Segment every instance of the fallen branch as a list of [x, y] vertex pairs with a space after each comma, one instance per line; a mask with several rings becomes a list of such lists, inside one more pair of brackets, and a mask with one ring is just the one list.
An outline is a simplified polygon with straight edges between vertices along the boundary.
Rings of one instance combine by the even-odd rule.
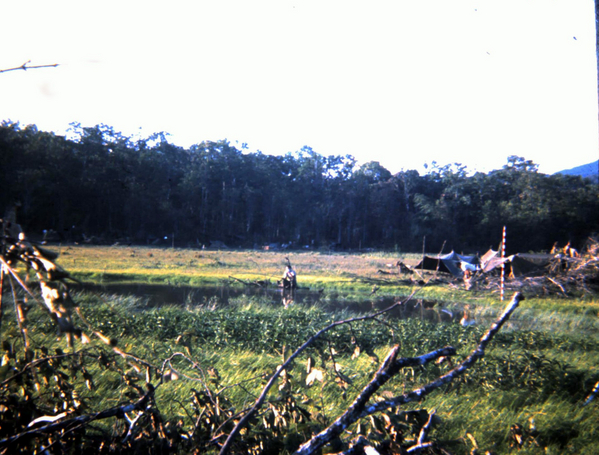
[[[228, 436], [220, 451], [220, 455], [224, 455], [229, 453], [232, 444], [239, 433], [249, 422], [254, 415], [261, 407], [266, 399], [267, 394], [283, 371], [287, 369], [292, 362], [308, 347], [324, 334], [332, 329], [345, 324], [349, 324], [353, 322], [362, 321], [373, 319], [405, 303], [400, 301], [395, 303], [389, 307], [373, 314], [364, 316], [357, 317], [341, 321], [337, 321], [322, 329], [310, 338], [303, 344], [281, 365], [277, 369], [271, 377], [253, 406], [249, 410], [237, 424]], [[406, 299], [406, 302], [412, 299], [416, 291]]]
[[133, 403], [128, 404], [115, 407], [92, 414], [78, 416], [70, 419], [58, 421], [45, 426], [28, 430], [0, 441], [0, 449], [5, 448], [22, 438], [36, 435], [42, 433], [50, 433], [67, 429], [76, 426], [81, 426], [89, 423], [93, 421], [100, 420], [112, 417], [118, 417], [123, 418], [126, 413], [138, 410], [144, 410], [147, 406], [148, 402], [154, 394], [155, 389], [151, 384], [147, 384], [148, 390], [140, 399]]
[[263, 283], [256, 281], [248, 281], [244, 280], [231, 276], [228, 277], [247, 286], [265, 287], [264, 286], [264, 281]]
[[367, 402], [376, 391], [403, 368], [407, 366], [422, 365], [443, 356], [455, 355], [456, 351], [451, 347], [443, 348], [415, 358], [397, 358], [399, 347], [394, 347], [390, 352], [382, 365], [373, 378], [362, 391], [351, 406], [334, 422], [330, 426], [301, 446], [295, 453], [299, 455], [305, 455], [317, 453], [322, 447], [336, 438], [352, 424], [360, 419], [384, 410], [414, 401], [419, 401], [436, 389], [452, 381], [462, 374], [484, 355], [485, 349], [495, 335], [509, 318], [512, 313], [524, 298], [521, 293], [516, 292], [502, 314], [481, 339], [476, 349], [463, 362], [446, 374], [434, 381], [420, 388], [399, 396], [367, 406]]
[[424, 443], [420, 443], [407, 449], [406, 452], [408, 454], [416, 454], [425, 449], [432, 447], [433, 443], [431, 442], [428, 442]]
[[66, 358], [71, 357], [77, 357], [83, 354], [87, 355], [86, 351], [80, 351], [75, 353], [63, 354], [45, 357], [32, 361], [28, 363], [19, 371], [10, 377], [0, 382], [0, 390], [12, 381], [18, 378], [24, 374], [31, 369], [43, 363], [50, 362], [54, 360]]
[[381, 269], [378, 269], [377, 273], [387, 275], [397, 275], [398, 273], [399, 272], [385, 271]]
[[563, 286], [560, 284], [555, 280], [548, 276], [546, 278], [551, 282], [557, 286], [559, 287], [563, 294], [567, 296], [567, 294]]
[[371, 447], [368, 441], [363, 435], [359, 435], [358, 437], [354, 439], [350, 445], [349, 449], [343, 452], [338, 453], [337, 455], [361, 455], [366, 454], [365, 447]]
[[418, 445], [420, 445], [424, 444], [428, 436], [428, 434], [432, 426], [433, 419], [435, 415], [436, 411], [433, 410], [429, 415], [429, 417], [427, 423], [423, 426], [419, 435], [418, 441]]
[[597, 382], [594, 387], [590, 395], [588, 396], [583, 405], [584, 406], [588, 405], [596, 396], [599, 392], [599, 382]]
[[377, 391], [401, 370], [405, 367], [422, 366], [441, 357], [451, 356], [456, 354], [456, 350], [451, 347], [447, 347], [433, 351], [418, 357], [408, 358], [398, 358], [399, 346], [395, 346], [388, 354], [383, 363], [372, 379], [366, 386], [345, 413], [326, 429], [299, 448], [296, 454], [310, 454], [318, 452], [324, 445], [338, 437], [352, 424], [362, 417], [367, 403], [373, 395]]

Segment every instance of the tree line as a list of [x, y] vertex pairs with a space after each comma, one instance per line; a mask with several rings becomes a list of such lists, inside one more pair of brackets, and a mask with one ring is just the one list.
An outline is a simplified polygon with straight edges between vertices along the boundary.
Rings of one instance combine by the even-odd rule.
[[274, 243], [295, 247], [355, 249], [382, 248], [408, 252], [439, 250], [482, 251], [499, 244], [503, 225], [508, 226], [508, 251], [548, 250], [555, 241], [581, 247], [586, 238], [597, 233], [599, 222], [599, 197], [597, 183], [575, 176], [541, 174], [536, 164], [518, 155], [509, 157], [505, 167], [486, 173], [470, 173], [465, 165], [431, 165], [424, 176], [411, 169], [393, 175], [375, 160], [359, 166], [353, 156], [322, 156], [309, 147], [281, 156], [249, 153], [244, 145], [237, 147], [226, 141], [205, 141], [185, 149], [170, 143], [163, 132], [144, 138], [126, 137], [105, 124], [87, 128], [74, 123], [69, 138], [4, 120], [0, 126], [0, 210], [4, 213], [16, 204], [19, 222], [29, 234], [53, 230], [61, 240], [148, 243], [160, 242], [177, 246], [208, 246], [216, 240], [232, 247], [257, 247]]

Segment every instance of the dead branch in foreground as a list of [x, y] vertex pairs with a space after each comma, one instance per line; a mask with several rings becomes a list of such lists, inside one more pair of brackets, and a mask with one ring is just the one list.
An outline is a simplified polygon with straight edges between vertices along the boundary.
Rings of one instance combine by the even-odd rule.
[[583, 406], [589, 405], [588, 404], [592, 401], [593, 401], [596, 396], [599, 392], [599, 382], [597, 382], [594, 387], [592, 391], [587, 398], [583, 404]]
[[[281, 365], [277, 369], [263, 389], [260, 395], [254, 404], [236, 425], [228, 436], [220, 451], [220, 455], [228, 454], [235, 439], [242, 429], [246, 427], [250, 420], [265, 402], [268, 393], [276, 381], [281, 375], [301, 353], [325, 333], [336, 327], [354, 322], [374, 319], [404, 303], [400, 301], [395, 303], [389, 307], [373, 314], [353, 318], [341, 321], [337, 321], [322, 329], [310, 338], [301, 346]], [[415, 291], [405, 300], [408, 301], [414, 296]]]
[[[493, 337], [500, 329], [524, 298], [522, 294], [517, 291], [502, 314], [481, 339], [477, 347], [469, 357], [451, 371], [421, 388], [406, 394], [368, 406], [368, 402], [373, 395], [377, 391], [404, 367], [423, 365], [440, 358], [455, 355], [457, 351], [452, 347], [445, 347], [414, 358], [398, 358], [399, 346], [395, 346], [389, 353], [374, 377], [362, 391], [348, 410], [331, 425], [299, 448], [296, 454], [312, 454], [317, 452], [325, 445], [338, 437], [349, 426], [362, 418], [395, 406], [422, 399], [431, 392], [452, 381], [462, 374], [478, 360], [484, 356], [485, 349]], [[322, 335], [326, 332], [343, 324], [372, 319], [403, 303], [398, 302], [390, 307], [374, 314], [335, 322], [316, 333], [291, 355], [273, 374], [254, 404], [240, 420], [228, 436], [220, 451], [221, 455], [229, 453], [236, 437], [265, 402], [267, 394], [274, 384], [277, 378], [288, 368], [295, 358]], [[419, 445], [425, 445], [424, 441], [419, 441]]]
[[[50, 421], [51, 423], [41, 427], [28, 430], [0, 441], [0, 449], [7, 447], [19, 439], [43, 433], [50, 433], [62, 430], [66, 430], [85, 425], [91, 422], [117, 416], [122, 418], [127, 413], [136, 410], [144, 410], [148, 405], [154, 393], [154, 387], [149, 383], [145, 394], [135, 402], [115, 407], [92, 414], [82, 415], [65, 420], [55, 421], [57, 416], [50, 418], [39, 418], [29, 424], [31, 426], [37, 422]], [[64, 416], [67, 416], [65, 411]]]
[[327, 428], [299, 448], [295, 453], [299, 455], [305, 455], [317, 453], [322, 447], [336, 438], [345, 430], [359, 419], [384, 410], [414, 401], [419, 401], [438, 388], [452, 381], [462, 374], [483, 356], [486, 348], [494, 336], [501, 328], [524, 298], [521, 293], [516, 292], [502, 314], [481, 339], [475, 350], [463, 362], [446, 374], [434, 381], [420, 388], [399, 396], [367, 406], [368, 401], [376, 391], [403, 368], [407, 366], [418, 365], [423, 365], [442, 356], [455, 355], [455, 349], [450, 346], [415, 358], [397, 358], [399, 346], [393, 348], [371, 381], [363, 390], [346, 412]]

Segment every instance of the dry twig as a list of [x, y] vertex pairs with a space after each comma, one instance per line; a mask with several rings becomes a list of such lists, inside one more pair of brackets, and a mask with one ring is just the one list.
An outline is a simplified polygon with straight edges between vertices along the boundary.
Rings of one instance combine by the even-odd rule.
[[10, 68], [6, 69], [0, 69], [0, 73], [1, 73], [18, 70], [23, 70], [25, 71], [29, 69], [37, 69], [41, 68], [56, 67], [60, 65], [58, 64], [34, 65], [29, 65], [30, 62], [31, 64], [31, 60], [28, 60], [28, 61], [17, 67]]

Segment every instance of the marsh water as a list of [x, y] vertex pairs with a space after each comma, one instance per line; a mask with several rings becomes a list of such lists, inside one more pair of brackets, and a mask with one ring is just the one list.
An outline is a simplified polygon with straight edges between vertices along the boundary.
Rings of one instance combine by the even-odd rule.
[[[85, 284], [83, 290], [102, 294], [140, 297], [150, 307], [158, 307], [164, 305], [199, 305], [209, 307], [226, 306], [241, 299], [279, 306], [287, 308], [292, 305], [309, 306], [318, 306], [328, 311], [348, 310], [353, 312], [368, 313], [385, 309], [398, 301], [398, 297], [387, 296], [346, 294], [334, 292], [299, 289], [291, 291], [275, 287], [263, 288], [251, 286], [178, 286], [154, 284], [117, 284], [93, 285]], [[394, 309], [391, 315], [401, 318], [414, 317], [436, 322], [444, 322], [459, 321], [464, 312], [444, 308], [442, 302], [416, 299]]]

